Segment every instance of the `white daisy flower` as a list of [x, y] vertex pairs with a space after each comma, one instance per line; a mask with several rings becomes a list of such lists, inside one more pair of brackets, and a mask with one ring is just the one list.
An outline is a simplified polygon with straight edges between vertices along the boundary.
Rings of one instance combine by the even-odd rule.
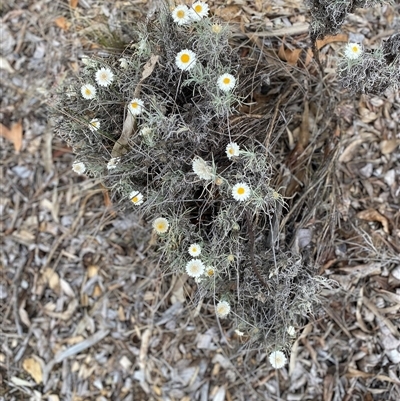
[[92, 132], [97, 131], [100, 127], [100, 121], [96, 118], [94, 119], [92, 119], [89, 123], [88, 127]]
[[222, 26], [219, 24], [213, 24], [211, 27], [212, 32], [216, 34], [219, 34], [222, 30]]
[[135, 116], [141, 114], [143, 110], [144, 103], [141, 99], [135, 98], [129, 102], [128, 108], [131, 113]]
[[190, 245], [188, 251], [190, 255], [194, 257], [199, 256], [201, 252], [201, 247], [197, 244], [195, 243]]
[[139, 205], [143, 203], [143, 195], [138, 191], [133, 191], [129, 194], [129, 198], [135, 205]]
[[205, 271], [205, 275], [209, 277], [213, 277], [215, 274], [215, 269], [212, 267], [207, 267]]
[[217, 83], [219, 88], [223, 91], [227, 92], [234, 88], [235, 84], [236, 84], [236, 80], [234, 76], [228, 73], [225, 73], [218, 77]]
[[206, 161], [199, 157], [198, 157], [193, 160], [192, 164], [192, 168], [195, 174], [200, 178], [205, 180], [209, 180], [213, 178], [213, 174], [212, 169], [207, 163]]
[[169, 223], [167, 219], [160, 217], [156, 219], [155, 219], [153, 223], [153, 227], [155, 231], [159, 234], [162, 234], [167, 232], [169, 228]]
[[98, 84], [98, 85], [106, 87], [110, 85], [114, 79], [114, 75], [110, 68], [102, 68], [96, 72], [95, 75], [95, 79]]
[[122, 69], [126, 69], [128, 68], [128, 64], [126, 59], [124, 58], [120, 58], [118, 61], [120, 62], [120, 66]]
[[232, 190], [232, 194], [233, 198], [237, 201], [245, 201], [250, 197], [251, 193], [251, 191], [248, 185], [244, 183], [238, 183], [233, 186]]
[[88, 99], [94, 99], [96, 95], [96, 89], [93, 85], [89, 84], [84, 84], [81, 88], [81, 93], [83, 98]]
[[289, 336], [293, 336], [292, 337], [296, 335], [296, 332], [294, 327], [293, 326], [289, 326], [287, 329], [287, 334], [288, 332]]
[[275, 369], [279, 369], [283, 367], [286, 363], [286, 359], [287, 361], [285, 354], [281, 351], [273, 351], [269, 356], [269, 360], [271, 364]]
[[227, 157], [230, 159], [234, 156], [239, 156], [239, 149], [240, 151], [239, 145], [236, 144], [238, 143], [232, 142], [227, 145], [226, 150]]
[[202, 275], [205, 269], [205, 267], [202, 261], [198, 259], [193, 259], [187, 263], [186, 266], [186, 271], [189, 276], [196, 278]]
[[353, 60], [358, 59], [361, 55], [363, 51], [362, 48], [362, 46], [356, 43], [348, 43], [345, 48], [344, 54], [348, 59]]
[[223, 318], [225, 317], [229, 314], [231, 309], [230, 304], [226, 301], [220, 301], [216, 306], [216, 313], [218, 317]]
[[120, 160], [121, 159], [117, 157], [113, 157], [115, 158], [111, 158], [108, 162], [107, 165], [107, 169], [110, 170], [115, 169]]
[[150, 136], [153, 134], [153, 130], [150, 127], [146, 126], [142, 128], [139, 133], [141, 134], [139, 135], [146, 136]]
[[196, 2], [192, 4], [191, 12], [191, 16], [192, 20], [197, 21], [201, 20], [203, 17], [207, 17], [208, 15], [209, 10], [209, 6], [205, 3], [201, 1], [196, 1]]
[[86, 167], [84, 163], [82, 162], [74, 162], [72, 166], [72, 169], [75, 173], [82, 174], [86, 171]]
[[214, 184], [215, 182], [215, 185], [219, 186], [223, 184], [223, 179], [220, 177], [215, 177]]
[[171, 14], [174, 22], [178, 24], [179, 26], [183, 25], [188, 24], [190, 23], [192, 18], [190, 10], [186, 5], [179, 5], [173, 10]]
[[196, 54], [192, 51], [187, 49], [183, 49], [185, 50], [180, 51], [176, 56], [175, 62], [178, 68], [184, 71], [186, 71], [192, 68], [193, 68], [196, 63]]
[[227, 257], [227, 261], [230, 263], [235, 261], [235, 256], [233, 254], [229, 254]]

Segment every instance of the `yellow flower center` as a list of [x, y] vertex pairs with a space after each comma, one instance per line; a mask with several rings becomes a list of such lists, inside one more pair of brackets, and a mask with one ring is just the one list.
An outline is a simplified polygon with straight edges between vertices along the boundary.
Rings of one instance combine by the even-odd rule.
[[176, 15], [177, 15], [178, 18], [183, 19], [185, 16], [185, 12], [182, 10], [178, 10]]
[[85, 89], [85, 94], [89, 96], [90, 94], [91, 96], [91, 90], [88, 88]]
[[358, 47], [357, 46], [353, 46], [352, 50], [354, 51], [352, 52], [356, 52], [354, 53], [358, 52]]
[[137, 203], [139, 200], [138, 196], [136, 196], [132, 198], [132, 202], [135, 203]]
[[234, 154], [234, 150], [235, 149], [231, 148], [228, 150], [229, 154], [233, 155]]
[[230, 78], [226, 77], [223, 79], [223, 83], [226, 85], [228, 85], [230, 82], [231, 81]]
[[245, 189], [243, 187], [239, 187], [237, 191], [237, 192], [239, 195], [243, 195], [245, 193]]
[[198, 5], [196, 5], [194, 9], [198, 14], [202, 12], [202, 7], [199, 3]]
[[190, 56], [187, 54], [182, 54], [181, 57], [181, 62], [186, 64], [187, 63], [190, 61]]
[[192, 253], [196, 253], [197, 252], [197, 248], [195, 247], [192, 248]]
[[138, 103], [136, 102], [132, 102], [131, 105], [132, 108], [134, 109], [138, 108]]
[[214, 275], [214, 270], [212, 269], [210, 269], [207, 271], [207, 275], [210, 277]]
[[101, 79], [104, 80], [108, 79], [107, 78], [107, 75], [104, 71], [101, 75]]
[[164, 229], [165, 228], [163, 223], [159, 223], [157, 226], [157, 228], [159, 231], [163, 231]]

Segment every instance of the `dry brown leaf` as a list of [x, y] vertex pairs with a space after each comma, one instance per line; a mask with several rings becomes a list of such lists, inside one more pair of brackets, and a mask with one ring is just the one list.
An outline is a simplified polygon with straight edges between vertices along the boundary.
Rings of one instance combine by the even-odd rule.
[[37, 384], [39, 384], [42, 382], [43, 376], [42, 368], [40, 363], [37, 359], [33, 358], [28, 358], [23, 361], [22, 368], [34, 379]]
[[370, 373], [365, 372], [349, 367], [348, 369], [348, 373], [346, 373], [346, 377], [351, 377], [372, 378], [372, 377], [378, 380], [390, 382], [391, 383], [400, 384], [400, 380], [393, 379], [387, 376], [381, 374], [377, 375]]
[[[145, 65], [143, 69], [141, 80], [140, 80], [139, 84], [144, 80], [150, 76], [154, 70], [155, 67], [159, 59], [159, 56], [157, 55], [151, 55], [150, 59]], [[140, 94], [135, 92], [135, 96], [137, 96]]]
[[378, 118], [378, 114], [377, 114], [374, 112], [369, 110], [369, 109], [362, 107], [360, 107], [359, 110], [362, 122], [367, 123], [369, 123], [376, 120]]
[[339, 267], [337, 270], [343, 272], [347, 273], [350, 275], [355, 276], [358, 278], [363, 278], [363, 277], [379, 275], [382, 273], [381, 263], [377, 262], [378, 263], [371, 262], [371, 263], [359, 265]]
[[390, 139], [392, 140], [382, 140], [380, 143], [380, 149], [383, 155], [384, 154], [389, 154], [393, 152], [400, 144], [400, 140], [394, 139]]
[[284, 61], [286, 61], [291, 65], [296, 65], [302, 51], [302, 49], [296, 49], [292, 50], [288, 49], [285, 49], [283, 42], [279, 49], [278, 54], [279, 58]]
[[[115, 143], [111, 153], [112, 158], [118, 157], [122, 156], [127, 153], [128, 149], [127, 148], [128, 141], [131, 135], [135, 128], [136, 124], [136, 120], [133, 115], [128, 111], [125, 120], [123, 124], [122, 132], [120, 137]], [[151, 75], [159, 59], [159, 55], [152, 55], [148, 61], [144, 66], [141, 79], [136, 87], [133, 97], [137, 98], [140, 97], [141, 85], [143, 81]]]
[[27, 327], [31, 327], [31, 324], [28, 313], [27, 312], [25, 309], [26, 301], [27, 300], [23, 299], [18, 309], [19, 316], [20, 318], [22, 323], [24, 323]]
[[10, 129], [7, 128], [7, 127], [0, 123], [0, 136], [2, 136], [8, 140], [13, 143], [14, 147], [16, 153], [19, 153], [22, 147], [22, 122], [20, 121], [12, 124]]
[[384, 232], [387, 234], [391, 233], [390, 232], [389, 227], [389, 223], [388, 219], [377, 211], [373, 209], [368, 209], [357, 213], [357, 217], [364, 220], [369, 221], [377, 221], [381, 223], [383, 227]]
[[316, 41], [316, 45], [318, 49], [319, 50], [326, 45], [330, 43], [337, 42], [348, 42], [348, 35], [346, 34], [337, 34], [339, 35], [330, 36], [326, 36], [324, 39]]
[[57, 17], [54, 21], [56, 25], [56, 26], [65, 31], [67, 31], [69, 28], [71, 24], [69, 21], [67, 21], [65, 17], [61, 16], [59, 17]]
[[347, 147], [342, 153], [339, 157], [339, 162], [346, 163], [352, 160], [358, 146], [365, 142], [363, 139], [357, 139], [350, 143]]
[[77, 7], [79, 0], [69, 0], [70, 7], [74, 9]]

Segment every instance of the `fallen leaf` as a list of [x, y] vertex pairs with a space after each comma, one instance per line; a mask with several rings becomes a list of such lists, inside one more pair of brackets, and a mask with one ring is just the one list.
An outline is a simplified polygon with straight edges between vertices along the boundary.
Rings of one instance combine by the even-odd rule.
[[339, 34], [337, 35], [331, 36], [327, 36], [323, 39], [319, 40], [316, 41], [316, 45], [318, 49], [319, 50], [326, 45], [330, 43], [337, 42], [348, 42], [348, 35], [346, 34]]
[[54, 21], [56, 25], [56, 26], [65, 31], [67, 31], [69, 28], [71, 24], [69, 21], [67, 21], [65, 17], [61, 16], [59, 17], [57, 17]]
[[296, 65], [302, 51], [302, 49], [296, 49], [292, 50], [288, 49], [285, 49], [283, 42], [279, 49], [278, 54], [279, 58], [284, 61], [286, 61], [291, 65]]
[[28, 327], [31, 327], [31, 324], [28, 313], [27, 312], [25, 309], [25, 305], [26, 301], [24, 300], [23, 300], [20, 305], [18, 310], [21, 321], [23, 323]]
[[[144, 80], [150, 76], [154, 70], [155, 67], [159, 59], [159, 56], [157, 55], [151, 55], [150, 59], [148, 60], [143, 68], [142, 76], [140, 81], [139, 84]], [[135, 92], [135, 96], [137, 96], [140, 94]]]
[[382, 140], [380, 143], [380, 149], [383, 155], [384, 154], [389, 154], [393, 152], [400, 144], [400, 140], [394, 139], [390, 139], [392, 140]]
[[22, 145], [22, 121], [15, 123], [12, 124], [10, 129], [7, 128], [7, 127], [0, 123], [0, 136], [2, 136], [13, 143], [14, 147], [16, 153], [19, 153], [21, 149]]
[[364, 107], [360, 107], [359, 110], [362, 122], [367, 123], [369, 123], [376, 120], [378, 118], [378, 114]]
[[359, 146], [364, 143], [364, 139], [357, 139], [355, 140], [349, 144], [339, 157], [339, 162], [345, 163], [349, 162], [353, 159], [354, 155], [357, 150], [358, 146]]
[[70, 6], [71, 8], [75, 9], [77, 7], [79, 0], [69, 0]]
[[[111, 157], [118, 157], [122, 156], [128, 152], [127, 145], [130, 137], [132, 133], [136, 128], [136, 120], [132, 113], [128, 112], [127, 113], [125, 120], [123, 124], [121, 136], [115, 143], [111, 153]], [[139, 97], [141, 88], [142, 82], [151, 75], [158, 61], [159, 57], [158, 55], [151, 55], [150, 59], [148, 60], [143, 69], [142, 76], [139, 82], [136, 87], [134, 94], [134, 97]]]
[[384, 232], [388, 234], [390, 233], [389, 228], [389, 223], [388, 219], [377, 211], [373, 209], [368, 209], [357, 213], [357, 217], [364, 220], [369, 221], [377, 221], [381, 223], [383, 227]]
[[22, 368], [34, 379], [37, 384], [41, 383], [43, 378], [43, 374], [41, 365], [39, 361], [33, 358], [28, 358], [23, 361]]

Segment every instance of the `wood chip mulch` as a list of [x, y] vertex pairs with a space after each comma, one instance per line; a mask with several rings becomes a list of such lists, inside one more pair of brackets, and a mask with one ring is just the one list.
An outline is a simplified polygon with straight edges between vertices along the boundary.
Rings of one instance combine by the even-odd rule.
[[[99, 33], [115, 27], [124, 15], [134, 15], [139, 19], [160, 6], [157, 1], [72, 0], [65, 2], [46, 0], [5, 0], [1, 6], [0, 65], [2, 77], [0, 114], [2, 127], [1, 149], [2, 193], [0, 200], [1, 217], [0, 316], [0, 401], [41, 400], [49, 401], [164, 400], [244, 400], [379, 400], [400, 400], [400, 93], [388, 90], [382, 97], [350, 96], [344, 91], [336, 112], [341, 122], [334, 134], [339, 148], [331, 189], [337, 213], [324, 218], [335, 220], [332, 244], [323, 253], [320, 274], [339, 283], [336, 287], [323, 293], [324, 302], [303, 327], [298, 327], [288, 366], [278, 371], [273, 370], [263, 349], [250, 349], [228, 324], [218, 327], [211, 305], [201, 303], [195, 307], [196, 286], [188, 278], [162, 274], [157, 266], [145, 260], [146, 250], [151, 244], [150, 230], [131, 215], [116, 212], [106, 190], [95, 180], [78, 177], [71, 170], [73, 152], [53, 134], [45, 100], [48, 93], [61, 83], [67, 74], [76, 74], [83, 53], [94, 51]], [[309, 45], [307, 41], [309, 17], [302, 1], [277, 0], [273, 2], [236, 0], [225, 2], [209, 2], [213, 13], [232, 24], [235, 41], [246, 41], [254, 46], [273, 47], [289, 68], [305, 68]], [[358, 11], [348, 17], [342, 31], [342, 39], [362, 41], [366, 47], [373, 48], [400, 28], [399, 4]], [[321, 60], [325, 67], [326, 83], [335, 83], [335, 60], [345, 43], [333, 40], [321, 46]], [[294, 147], [302, 130], [293, 130], [284, 141]], [[308, 220], [304, 229], [311, 230], [316, 221]], [[309, 114], [311, 128], [318, 125]]]

